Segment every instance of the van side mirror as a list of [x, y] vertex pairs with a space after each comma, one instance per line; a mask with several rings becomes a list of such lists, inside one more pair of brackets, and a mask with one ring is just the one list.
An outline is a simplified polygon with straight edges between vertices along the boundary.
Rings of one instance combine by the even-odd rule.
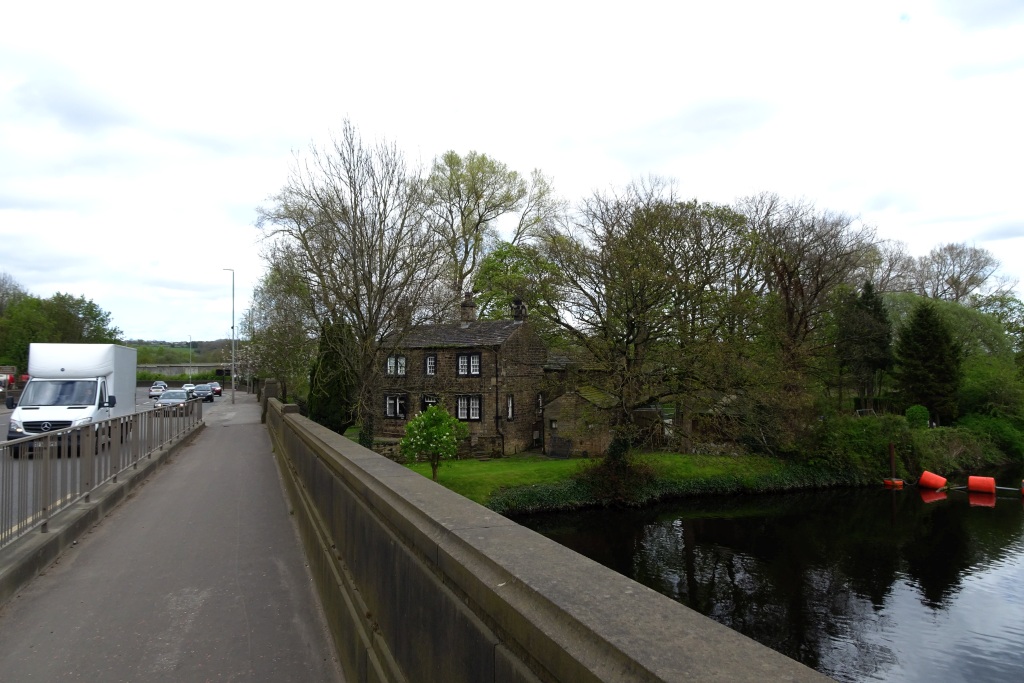
[[15, 399], [11, 396], [7, 396], [5, 404], [8, 409], [13, 409], [17, 406]]
[[111, 395], [107, 397], [107, 400], [104, 407], [108, 407], [112, 408], [116, 406], [116, 397]]

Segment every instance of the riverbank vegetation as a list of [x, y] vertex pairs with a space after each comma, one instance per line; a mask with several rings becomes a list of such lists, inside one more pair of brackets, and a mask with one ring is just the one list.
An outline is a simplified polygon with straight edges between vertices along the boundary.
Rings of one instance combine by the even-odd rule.
[[[440, 484], [502, 514], [521, 514], [611, 506], [642, 506], [669, 499], [692, 496], [776, 492], [837, 487], [878, 486], [891, 474], [890, 449], [891, 443], [897, 476], [912, 484], [924, 470], [940, 473], [954, 481], [966, 480], [967, 475], [987, 471], [1019, 460], [1019, 449], [1024, 440], [1020, 432], [1002, 433], [1010, 425], [989, 419], [967, 421], [972, 427], [912, 427], [905, 417], [890, 415], [878, 417], [837, 417], [821, 427], [819, 448], [806, 457], [787, 459], [764, 455], [736, 454], [713, 455], [664, 452], [631, 453], [627, 465], [611, 459], [553, 459], [534, 453], [492, 460], [459, 460], [447, 462], [435, 480]], [[429, 463], [416, 463], [408, 466], [426, 477], [431, 475]], [[1005, 449], [1017, 449], [1016, 455], [1008, 457]]]
[[[645, 460], [672, 451], [680, 461], [704, 454], [775, 460], [782, 485], [876, 481], [889, 474], [888, 443], [895, 446], [897, 475], [914, 480], [924, 468], [951, 474], [1024, 457], [1024, 306], [992, 253], [967, 243], [939, 244], [925, 254], [911, 255], [903, 243], [883, 238], [855, 215], [766, 192], [743, 197], [729, 205], [701, 202], [666, 178], [648, 177], [571, 201], [558, 198], [550, 181], [538, 172], [524, 176], [483, 153], [445, 151], [424, 169], [411, 167], [393, 143], [366, 144], [347, 120], [339, 138], [297, 159], [282, 188], [258, 211], [268, 269], [241, 327], [251, 335], [242, 354], [255, 374], [276, 377], [299, 404], [326, 391], [333, 403], [314, 419], [335, 419], [338, 432], [358, 424], [361, 444], [372, 445], [382, 407], [382, 360], [414, 325], [458, 321], [464, 294], [472, 292], [478, 319], [507, 319], [511, 301], [520, 303], [549, 350], [545, 385], [537, 390], [539, 411], [566, 394], [606, 397], [558, 420], [558, 438], [568, 452], [606, 450], [602, 464], [573, 475], [555, 499], [634, 503], [686, 489]], [[481, 401], [480, 424], [504, 419], [485, 392]], [[551, 424], [538, 415], [536, 431], [549, 447]], [[431, 399], [454, 406], [456, 389]], [[424, 398], [409, 390], [410, 413]], [[580, 446], [595, 434], [608, 440]], [[339, 388], [325, 391], [330, 376]]]

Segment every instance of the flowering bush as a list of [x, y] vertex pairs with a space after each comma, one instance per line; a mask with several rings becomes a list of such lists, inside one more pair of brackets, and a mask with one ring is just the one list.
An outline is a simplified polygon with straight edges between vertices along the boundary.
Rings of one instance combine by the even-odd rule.
[[437, 481], [437, 471], [442, 459], [451, 459], [455, 457], [458, 447], [458, 441], [468, 436], [468, 429], [465, 424], [449, 414], [444, 407], [433, 405], [407, 423], [405, 436], [400, 443], [400, 451], [411, 463], [421, 459], [428, 461], [431, 465], [433, 480]]

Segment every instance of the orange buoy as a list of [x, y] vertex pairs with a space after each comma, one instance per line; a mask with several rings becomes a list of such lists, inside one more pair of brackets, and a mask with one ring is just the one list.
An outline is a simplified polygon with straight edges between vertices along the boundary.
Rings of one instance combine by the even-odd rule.
[[903, 489], [903, 479], [887, 479], [882, 480], [884, 481], [885, 488], [894, 489]]
[[922, 488], [937, 490], [946, 487], [947, 479], [925, 470], [921, 475], [918, 481], [918, 486]]
[[996, 491], [995, 479], [991, 477], [969, 476], [967, 488], [969, 492], [982, 493], [989, 493], [994, 495]]
[[946, 500], [948, 494], [944, 491], [925, 489], [921, 489], [919, 492], [923, 503], [931, 503]]
[[995, 507], [996, 503], [996, 496], [994, 492], [974, 492], [968, 491], [969, 504], [973, 507]]

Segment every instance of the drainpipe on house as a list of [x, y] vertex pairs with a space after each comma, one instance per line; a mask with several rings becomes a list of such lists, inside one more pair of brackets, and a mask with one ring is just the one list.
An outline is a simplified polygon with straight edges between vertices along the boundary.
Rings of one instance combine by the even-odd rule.
[[501, 454], [504, 458], [506, 454], [505, 449], [505, 436], [502, 430], [500, 421], [501, 417], [500, 390], [498, 378], [499, 362], [499, 352], [500, 346], [494, 346], [495, 393], [495, 425], [496, 431], [501, 440]]

